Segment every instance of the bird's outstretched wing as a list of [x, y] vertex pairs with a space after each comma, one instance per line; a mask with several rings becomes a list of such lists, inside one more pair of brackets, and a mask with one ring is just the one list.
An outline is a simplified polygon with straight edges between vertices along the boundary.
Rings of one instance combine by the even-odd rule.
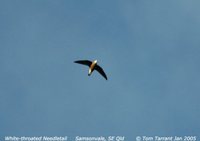
[[92, 62], [88, 60], [78, 60], [73, 62], [76, 63], [89, 66], [93, 63]]
[[96, 65], [95, 67], [95, 71], [96, 69], [107, 81], [107, 77], [104, 71], [100, 66]]

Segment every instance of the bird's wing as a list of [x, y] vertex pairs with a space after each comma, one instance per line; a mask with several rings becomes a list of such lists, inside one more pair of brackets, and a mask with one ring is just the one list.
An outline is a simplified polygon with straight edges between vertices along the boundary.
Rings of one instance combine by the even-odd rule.
[[76, 63], [89, 66], [93, 63], [92, 62], [88, 60], [78, 60], [73, 62]]
[[95, 67], [95, 71], [96, 69], [107, 81], [107, 77], [104, 71], [100, 66], [96, 65]]

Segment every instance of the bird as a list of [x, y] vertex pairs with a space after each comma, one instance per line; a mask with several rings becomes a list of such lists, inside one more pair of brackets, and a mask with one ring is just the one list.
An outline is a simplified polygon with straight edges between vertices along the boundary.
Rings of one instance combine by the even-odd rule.
[[98, 71], [107, 81], [107, 77], [103, 69], [97, 64], [97, 60], [92, 61], [86, 60], [78, 60], [73, 62], [76, 63], [84, 65], [89, 66], [88, 76], [90, 76], [94, 70]]

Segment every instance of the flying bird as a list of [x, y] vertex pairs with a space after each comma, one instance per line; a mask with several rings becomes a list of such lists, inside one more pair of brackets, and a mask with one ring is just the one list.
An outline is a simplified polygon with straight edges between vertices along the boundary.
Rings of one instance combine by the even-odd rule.
[[84, 65], [89, 66], [89, 69], [88, 76], [90, 76], [94, 70], [98, 71], [107, 81], [107, 77], [103, 69], [98, 65], [97, 64], [97, 60], [92, 61], [94, 62], [87, 60], [78, 60], [73, 62], [76, 63]]

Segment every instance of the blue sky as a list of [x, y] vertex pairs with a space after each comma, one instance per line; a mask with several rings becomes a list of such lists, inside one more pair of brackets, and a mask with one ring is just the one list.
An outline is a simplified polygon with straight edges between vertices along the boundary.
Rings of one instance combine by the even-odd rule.
[[[127, 140], [134, 140], [136, 136], [152, 136], [157, 135], [170, 136], [200, 135], [200, 74], [200, 67], [199, 63], [200, 57], [200, 16], [199, 1], [153, 1], [96, 1], [75, 1], [33, 0], [7, 1], [1, 0], [0, 5], [0, 96], [0, 139], [7, 135], [24, 136], [37, 136], [42, 135], [55, 136], [97, 136], [120, 135], [125, 136]], [[103, 67], [108, 77], [108, 82], [95, 71], [91, 77], [87, 77], [88, 68], [81, 65], [74, 64], [73, 61], [80, 59], [98, 60], [99, 65]]]

